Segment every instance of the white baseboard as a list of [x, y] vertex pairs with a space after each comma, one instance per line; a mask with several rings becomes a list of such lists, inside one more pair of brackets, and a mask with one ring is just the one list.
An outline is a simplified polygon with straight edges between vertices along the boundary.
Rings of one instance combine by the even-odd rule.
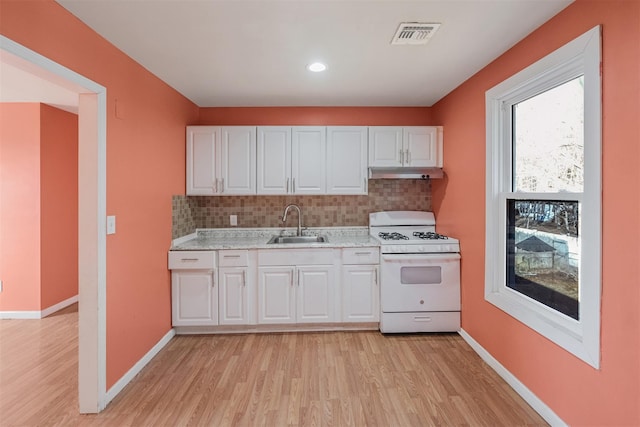
[[78, 302], [78, 295], [74, 296], [54, 305], [47, 308], [41, 312], [41, 317], [45, 317]]
[[153, 357], [159, 353], [169, 342], [175, 335], [175, 330], [171, 329], [167, 334], [161, 338], [155, 346], [151, 349], [123, 376], [107, 391], [106, 396], [105, 406], [118, 395], [133, 378], [151, 361]]
[[0, 311], [0, 319], [41, 319], [50, 315], [75, 303], [78, 302], [78, 294], [61, 302], [53, 305], [41, 311]]
[[543, 418], [552, 426], [567, 426], [567, 424], [549, 407], [511, 373], [496, 359], [463, 329], [458, 332], [461, 336], [484, 361], [501, 377]]
[[41, 311], [0, 311], [0, 319], [41, 319]]

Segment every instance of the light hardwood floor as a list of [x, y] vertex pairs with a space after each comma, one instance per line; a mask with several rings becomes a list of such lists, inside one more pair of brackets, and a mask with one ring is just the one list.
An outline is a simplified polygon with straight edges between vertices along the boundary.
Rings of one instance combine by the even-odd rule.
[[316, 425], [355, 426], [494, 426], [547, 425], [543, 420], [455, 334], [384, 336], [377, 332], [344, 332], [195, 336], [177, 336], [99, 415], [78, 415], [77, 410], [77, 305], [41, 320], [0, 320], [0, 426], [254, 426]]

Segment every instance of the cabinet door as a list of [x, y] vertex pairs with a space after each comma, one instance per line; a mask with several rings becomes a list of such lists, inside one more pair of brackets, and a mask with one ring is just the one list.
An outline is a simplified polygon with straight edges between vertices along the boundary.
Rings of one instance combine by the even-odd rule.
[[326, 127], [294, 127], [292, 130], [292, 192], [298, 194], [326, 194]]
[[290, 266], [276, 266], [272, 267], [258, 267], [258, 323], [263, 324], [295, 323], [296, 319], [295, 310], [295, 292], [293, 280], [294, 276], [294, 267]]
[[438, 127], [407, 127], [403, 129], [403, 135], [405, 155], [405, 166], [428, 167], [438, 167], [442, 165], [437, 163], [439, 163], [439, 142]]
[[220, 128], [213, 126], [188, 126], [186, 132], [186, 195], [217, 195], [220, 169]]
[[403, 165], [403, 146], [402, 141], [403, 133], [401, 127], [393, 127], [375, 126], [369, 127], [368, 144], [368, 152], [369, 160], [368, 165], [378, 167], [399, 167]]
[[209, 326], [218, 324], [218, 295], [214, 280], [214, 272], [211, 270], [172, 270], [172, 322], [173, 326]]
[[352, 195], [367, 194], [367, 127], [327, 127], [327, 194], [347, 194]]
[[345, 265], [342, 269], [343, 310], [342, 317], [342, 322], [375, 322], [379, 321], [379, 299], [378, 276], [378, 267], [373, 265]]
[[221, 127], [221, 187], [220, 192], [224, 194], [256, 194], [256, 128], [251, 126]]
[[219, 323], [222, 325], [245, 324], [249, 324], [248, 313], [247, 267], [221, 267], [219, 270]]
[[335, 320], [334, 311], [335, 306], [334, 291], [333, 266], [299, 266], [297, 269], [297, 323], [314, 323], [331, 322]]
[[269, 127], [258, 127], [257, 132], [257, 194], [286, 194], [290, 192], [291, 184], [291, 127]]

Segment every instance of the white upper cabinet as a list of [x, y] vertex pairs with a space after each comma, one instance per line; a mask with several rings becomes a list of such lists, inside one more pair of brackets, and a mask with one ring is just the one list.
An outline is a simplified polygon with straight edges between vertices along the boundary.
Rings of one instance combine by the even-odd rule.
[[369, 166], [390, 167], [397, 167], [402, 166], [403, 156], [404, 150], [402, 140], [402, 128], [398, 127], [369, 127]]
[[401, 127], [383, 127], [375, 126], [369, 128], [369, 167], [442, 167], [442, 150], [443, 132], [441, 126]]
[[292, 193], [299, 194], [319, 195], [326, 194], [326, 128], [322, 126], [311, 126], [307, 127], [292, 127]]
[[441, 126], [402, 127], [386, 126], [205, 126], [187, 126], [186, 169], [187, 195], [281, 195], [285, 194], [318, 195], [328, 194], [361, 195], [368, 193], [367, 167], [397, 168], [402, 167], [442, 167], [442, 150], [443, 132]]
[[339, 126], [327, 128], [327, 194], [343, 194], [354, 195], [367, 194], [367, 127], [356, 126], [358, 127]]
[[290, 192], [291, 186], [291, 127], [266, 126], [268, 127], [258, 127], [257, 134], [257, 194], [286, 194]]
[[252, 126], [232, 126], [228, 127], [210, 126], [188, 126], [186, 140], [186, 169], [187, 195], [223, 195], [256, 194], [256, 128]]
[[404, 162], [405, 166], [426, 167], [442, 167], [442, 127], [403, 127]]
[[256, 194], [256, 127], [252, 126], [230, 126], [232, 127], [221, 127], [221, 184], [220, 193], [232, 195], [251, 194]]
[[213, 195], [218, 194], [218, 185], [220, 181], [220, 127], [212, 126], [188, 126], [186, 133], [186, 195]]
[[258, 128], [257, 194], [326, 194], [326, 127], [308, 127], [267, 126]]

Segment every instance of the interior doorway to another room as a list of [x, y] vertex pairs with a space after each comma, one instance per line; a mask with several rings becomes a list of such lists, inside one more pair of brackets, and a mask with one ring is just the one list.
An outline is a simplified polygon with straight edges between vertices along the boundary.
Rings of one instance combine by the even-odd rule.
[[[78, 311], [79, 347], [78, 355], [79, 369], [78, 388], [80, 413], [96, 413], [107, 405], [106, 380], [106, 183], [106, 88], [75, 72], [5, 37], [0, 35], [0, 63], [7, 63], [32, 77], [38, 78], [47, 85], [60, 87], [76, 95], [78, 118], [78, 283], [79, 305]], [[21, 101], [36, 102], [44, 101], [32, 98]]]

